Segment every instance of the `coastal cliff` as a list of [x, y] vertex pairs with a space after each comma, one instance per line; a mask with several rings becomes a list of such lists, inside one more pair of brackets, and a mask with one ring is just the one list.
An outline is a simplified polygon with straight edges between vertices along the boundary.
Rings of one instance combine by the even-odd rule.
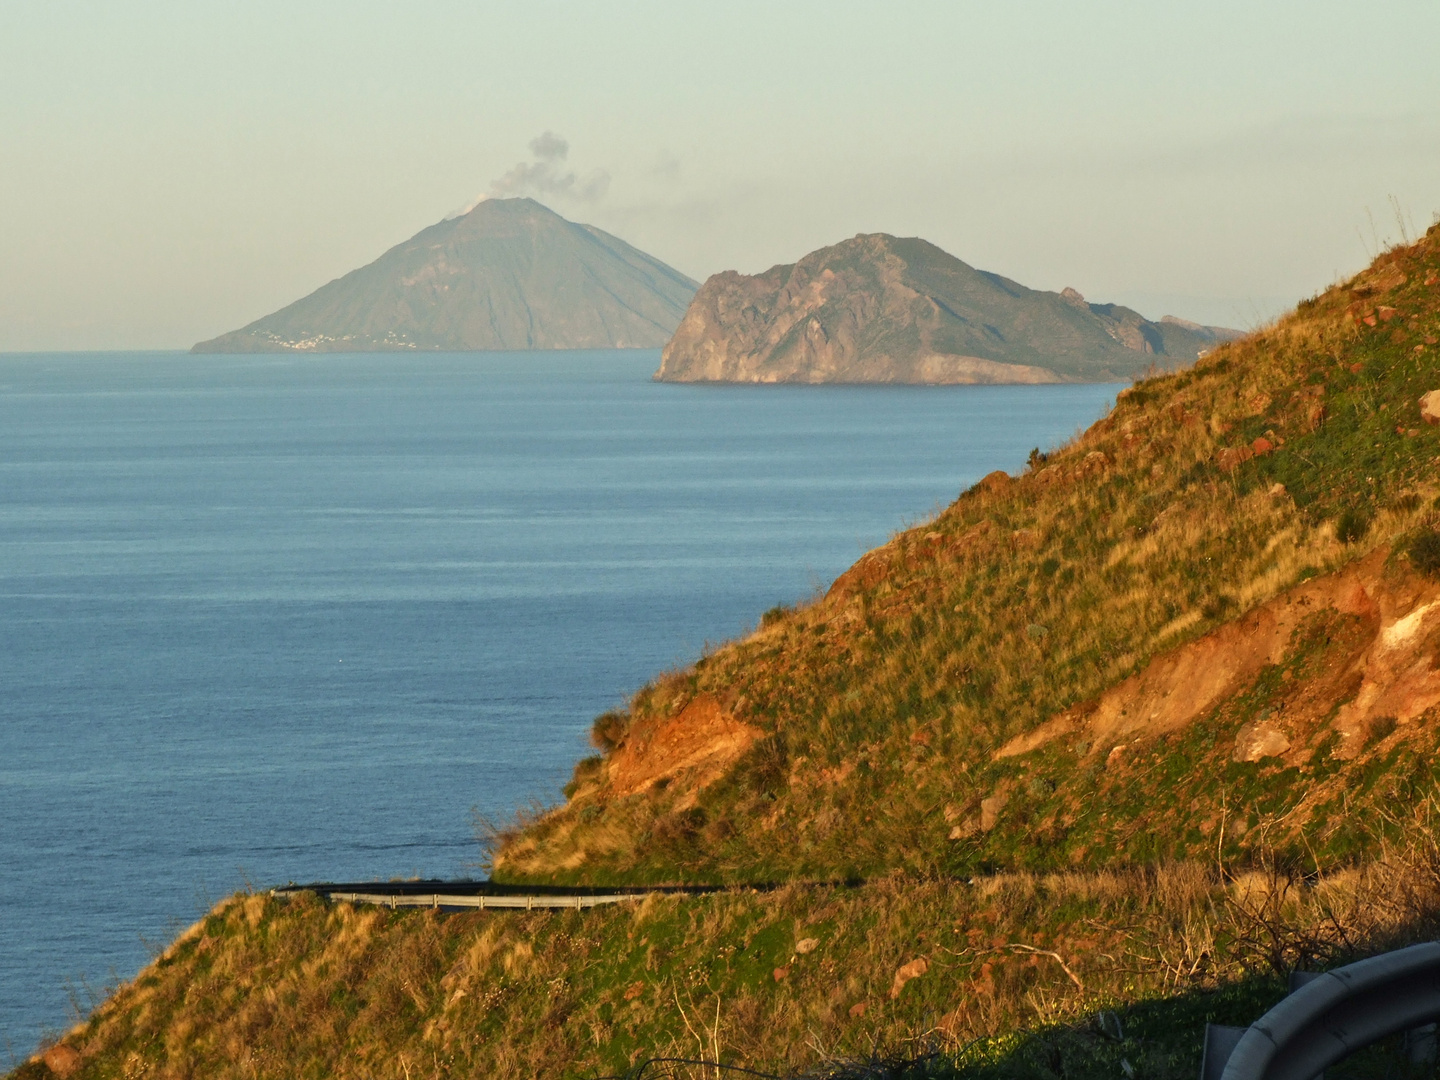
[[1168, 317], [1157, 323], [1118, 305], [1087, 303], [1077, 291], [1039, 292], [1000, 276], [975, 269], [922, 239], [864, 234], [752, 277], [731, 271], [712, 276], [698, 291], [664, 351], [656, 378], [660, 381], [781, 383], [925, 383], [934, 384], [1104, 382], [1130, 379], [1150, 370], [1168, 370], [1193, 362], [1200, 353], [1240, 333]]

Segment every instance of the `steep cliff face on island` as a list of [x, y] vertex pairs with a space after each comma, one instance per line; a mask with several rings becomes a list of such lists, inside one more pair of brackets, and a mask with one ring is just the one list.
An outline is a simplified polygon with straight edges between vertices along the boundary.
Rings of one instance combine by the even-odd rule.
[[674, 330], [698, 284], [672, 268], [598, 228], [569, 221], [529, 198], [484, 200], [464, 215], [437, 223], [375, 260], [248, 326], [194, 346], [196, 353], [653, 348], [663, 345]]
[[1170, 370], [1194, 361], [1200, 353], [1240, 333], [1168, 317], [1157, 323], [1119, 305], [1090, 304], [1072, 288], [1060, 293], [1034, 291], [998, 275], [977, 270], [922, 239], [875, 234], [859, 236], [752, 277], [729, 271], [711, 277], [695, 296], [665, 351], [656, 378], [663, 381], [843, 383], [1027, 383], [1120, 381], [1153, 369]]

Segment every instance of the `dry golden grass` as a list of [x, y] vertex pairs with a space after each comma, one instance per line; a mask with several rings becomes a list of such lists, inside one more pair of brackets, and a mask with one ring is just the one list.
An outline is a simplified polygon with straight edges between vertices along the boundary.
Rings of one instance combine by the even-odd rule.
[[[582, 912], [404, 913], [254, 895], [230, 898], [63, 1040], [81, 1055], [74, 1077], [366, 1077], [411, 1080], [457, 1076], [578, 1077], [621, 1072], [652, 1056], [702, 1058], [779, 1072], [818, 1068], [875, 1054], [978, 1053], [1004, 1058], [1020, 1033], [1172, 998], [1203, 1004], [1192, 1030], [1170, 1032], [1182, 1064], [1197, 1051], [1204, 1017], [1250, 986], [1234, 1008], [1257, 1008], [1292, 968], [1336, 963], [1440, 931], [1440, 850], [1424, 820], [1408, 824], [1400, 843], [1377, 844], [1375, 861], [1316, 879], [1271, 864], [1223, 875], [1215, 866], [1192, 862], [1121, 871], [997, 874], [970, 883], [895, 877], [852, 888], [803, 886], [685, 898], [652, 895], [635, 905]], [[34, 1063], [16, 1075], [31, 1080], [46, 1074]]]

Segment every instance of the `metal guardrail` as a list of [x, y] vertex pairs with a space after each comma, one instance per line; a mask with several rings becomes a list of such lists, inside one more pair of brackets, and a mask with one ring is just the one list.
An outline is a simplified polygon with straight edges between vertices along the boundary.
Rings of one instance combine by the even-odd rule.
[[1201, 1080], [1316, 1080], [1326, 1068], [1390, 1035], [1405, 1032], [1412, 1059], [1423, 1062], [1435, 1059], [1435, 1022], [1440, 1019], [1440, 942], [1431, 942], [1387, 953], [1321, 974], [1296, 973], [1291, 980], [1291, 994], [1246, 1029], [1207, 1024]]
[[633, 894], [565, 895], [521, 895], [387, 894], [348, 892], [332, 892], [325, 894], [333, 901], [386, 906], [392, 909], [402, 908], [465, 909], [491, 910], [496, 909], [561, 909], [580, 910], [606, 904], [642, 900], [642, 896]]
[[[273, 896], [291, 896], [309, 891], [334, 901], [398, 908], [429, 908], [439, 910], [525, 910], [548, 909], [579, 910], [628, 901], [638, 901], [653, 893], [669, 895], [701, 895], [722, 891], [724, 886], [692, 885], [613, 887], [606, 889], [560, 886], [499, 884], [488, 881], [445, 881], [433, 879], [389, 882], [324, 882], [288, 885], [270, 890]], [[763, 885], [756, 888], [767, 891], [771, 886]]]

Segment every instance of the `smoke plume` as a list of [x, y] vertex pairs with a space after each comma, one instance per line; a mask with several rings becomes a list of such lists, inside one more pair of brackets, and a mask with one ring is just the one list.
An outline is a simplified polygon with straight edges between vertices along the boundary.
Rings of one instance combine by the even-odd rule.
[[489, 194], [493, 197], [510, 197], [526, 195], [548, 196], [588, 203], [596, 202], [606, 194], [611, 181], [610, 175], [603, 170], [595, 170], [582, 177], [575, 170], [566, 168], [569, 146], [567, 140], [547, 130], [529, 143], [532, 160], [518, 163], [490, 185]]

